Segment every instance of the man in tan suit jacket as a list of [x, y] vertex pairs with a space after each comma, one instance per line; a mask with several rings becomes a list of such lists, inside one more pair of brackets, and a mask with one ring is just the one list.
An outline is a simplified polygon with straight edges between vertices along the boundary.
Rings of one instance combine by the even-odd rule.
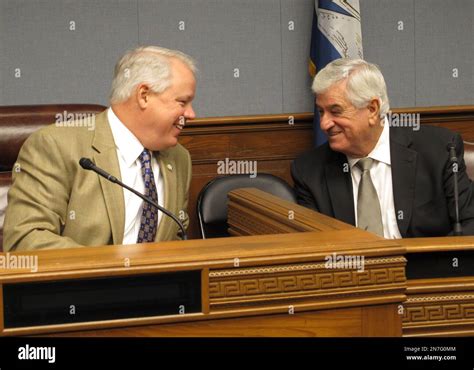
[[[4, 251], [19, 251], [113, 244], [123, 244], [126, 215], [124, 192], [129, 192], [90, 171], [86, 171], [79, 166], [79, 159], [83, 157], [90, 158], [98, 166], [126, 183], [121, 175], [121, 168], [116, 145], [106, 110], [94, 117], [94, 131], [87, 123], [78, 121], [63, 127], [53, 124], [32, 134], [21, 149], [13, 176], [13, 184], [8, 195], [8, 206], [5, 218], [4, 233]], [[111, 98], [111, 108], [120, 121], [138, 140], [144, 148], [150, 150], [158, 165], [162, 178], [164, 198], [162, 205], [179, 217], [187, 228], [188, 222], [187, 210], [188, 194], [191, 178], [191, 160], [188, 151], [176, 141], [187, 119], [195, 117], [191, 104], [195, 91], [194, 64], [190, 58], [179, 52], [157, 47], [141, 47], [125, 54], [116, 66]], [[154, 241], [178, 239], [179, 228], [168, 216], [162, 215]], [[159, 75], [150, 81], [150, 72]]]

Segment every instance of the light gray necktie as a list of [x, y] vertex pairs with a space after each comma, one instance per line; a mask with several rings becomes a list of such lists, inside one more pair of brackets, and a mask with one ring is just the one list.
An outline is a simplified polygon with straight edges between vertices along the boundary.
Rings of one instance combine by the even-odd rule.
[[358, 220], [358, 227], [377, 234], [382, 237], [384, 236], [380, 205], [377, 193], [370, 175], [370, 169], [374, 160], [370, 158], [362, 158], [355, 165], [362, 171], [362, 174], [358, 190], [357, 212]]

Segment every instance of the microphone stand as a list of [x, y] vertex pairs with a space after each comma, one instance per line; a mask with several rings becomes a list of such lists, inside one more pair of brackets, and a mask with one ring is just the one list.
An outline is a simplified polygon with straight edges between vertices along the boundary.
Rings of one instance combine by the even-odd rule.
[[86, 158], [82, 158], [79, 162], [82, 168], [93, 171], [105, 178], [111, 182], [119, 185], [128, 190], [159, 210], [171, 218], [177, 223], [181, 230], [182, 238], [183, 240], [187, 240], [187, 235], [184, 226], [180, 220], [172, 213], [147, 197], [134, 189], [128, 186], [119, 180], [102, 169], [96, 166], [90, 159]]

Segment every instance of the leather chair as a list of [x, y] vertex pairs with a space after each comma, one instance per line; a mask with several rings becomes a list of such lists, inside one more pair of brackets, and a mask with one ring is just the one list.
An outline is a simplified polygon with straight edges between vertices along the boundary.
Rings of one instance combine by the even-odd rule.
[[227, 195], [230, 191], [240, 188], [252, 187], [257, 188], [289, 201], [296, 203], [296, 197], [291, 187], [282, 179], [270, 174], [260, 173], [254, 178], [250, 178], [249, 175], [232, 175], [224, 177], [219, 177], [212, 180], [202, 189], [198, 197], [197, 204], [197, 214], [199, 222], [200, 231], [202, 239], [229, 236], [227, 231], [228, 227], [227, 222], [227, 206], [228, 202]]
[[465, 160], [467, 173], [470, 179], [474, 181], [474, 143], [464, 141], [464, 150], [465, 150], [464, 154], [464, 158]]
[[63, 117], [67, 114], [96, 114], [107, 108], [105, 106], [89, 104], [63, 104], [61, 105], [36, 105], [0, 106], [0, 251], [2, 251], [3, 241], [3, 226], [4, 216], [7, 204], [7, 192], [11, 185], [11, 172], [16, 161], [21, 147], [30, 134], [42, 127], [57, 121], [57, 113]]

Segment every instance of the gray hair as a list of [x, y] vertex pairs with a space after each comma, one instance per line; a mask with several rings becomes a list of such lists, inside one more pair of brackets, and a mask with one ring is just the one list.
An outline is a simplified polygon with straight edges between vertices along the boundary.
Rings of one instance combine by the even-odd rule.
[[171, 71], [170, 58], [176, 58], [182, 62], [195, 74], [197, 70], [194, 60], [187, 55], [179, 51], [153, 46], [143, 46], [127, 52], [117, 63], [115, 67], [114, 74], [110, 96], [110, 103], [119, 103], [128, 99], [131, 95], [135, 87], [141, 83], [145, 83], [149, 84], [151, 90], [156, 93], [160, 93], [166, 90], [171, 84]]
[[385, 80], [378, 66], [360, 59], [355, 59], [341, 58], [330, 63], [315, 76], [312, 86], [312, 91], [316, 94], [324, 93], [328, 88], [341, 81], [347, 79], [346, 93], [349, 100], [356, 108], [365, 108], [372, 98], [377, 97], [380, 103], [380, 116], [383, 118], [390, 110]]

